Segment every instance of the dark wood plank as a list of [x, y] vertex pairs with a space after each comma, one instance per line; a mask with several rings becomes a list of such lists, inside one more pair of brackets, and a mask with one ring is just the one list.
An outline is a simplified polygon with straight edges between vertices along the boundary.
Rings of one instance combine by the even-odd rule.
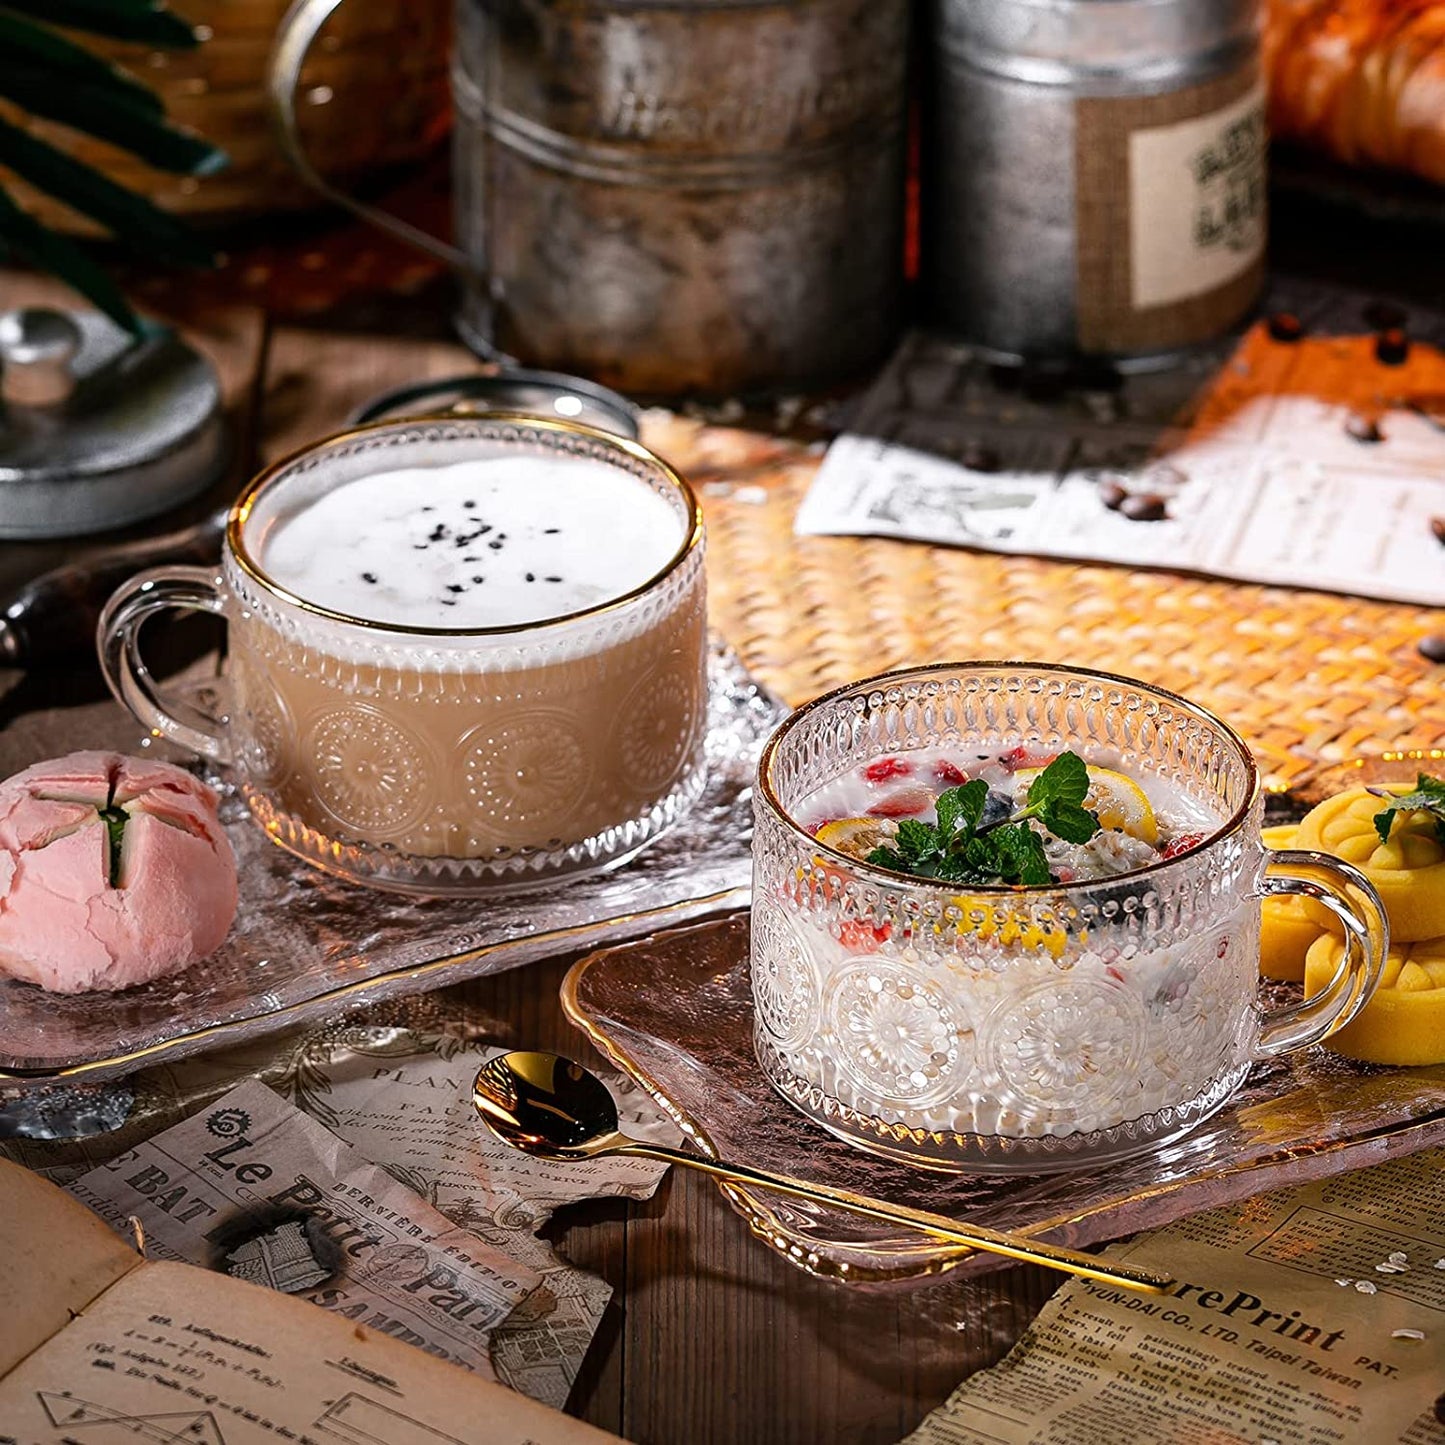
[[624, 1434], [641, 1445], [683, 1441], [752, 1441], [774, 1445], [813, 1445], [842, 1441], [886, 1445], [910, 1431], [966, 1374], [1002, 1357], [1057, 1281], [1036, 1270], [1010, 1270], [985, 1279], [872, 1289], [811, 1279], [755, 1239], [710, 1182], [675, 1170], [658, 1205], [635, 1216], [629, 1233]]

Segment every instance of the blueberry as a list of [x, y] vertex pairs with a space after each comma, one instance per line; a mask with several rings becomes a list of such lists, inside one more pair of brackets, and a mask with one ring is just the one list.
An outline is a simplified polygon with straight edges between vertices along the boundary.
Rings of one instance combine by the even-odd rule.
[[1013, 802], [1009, 795], [1000, 791], [991, 789], [987, 795], [979, 826], [988, 827], [1002, 822], [1010, 816], [1013, 811]]

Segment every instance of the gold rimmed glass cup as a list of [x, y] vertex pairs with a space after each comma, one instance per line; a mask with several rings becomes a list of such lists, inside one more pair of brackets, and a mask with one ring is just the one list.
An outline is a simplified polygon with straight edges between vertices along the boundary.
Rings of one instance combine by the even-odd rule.
[[[967, 661], [886, 674], [837, 690], [794, 712], [766, 746], [756, 792], [751, 953], [756, 1055], [768, 1080], [801, 1112], [858, 1147], [932, 1168], [996, 1172], [1040, 1172], [1107, 1162], [1178, 1140], [1225, 1103], [1252, 1065], [1313, 1044], [1354, 1016], [1375, 987], [1388, 939], [1387, 921], [1374, 890], [1357, 870], [1321, 854], [1266, 851], [1261, 842], [1262, 794], [1250, 750], [1226, 724], [1187, 700], [1127, 678], [1046, 664]], [[1035, 887], [987, 888], [913, 877], [864, 863], [820, 843], [797, 821], [810, 794], [874, 758], [938, 744], [993, 757], [1022, 744], [1033, 754], [1069, 750], [1181, 792], [1222, 823], [1178, 856], [1105, 879]], [[1261, 897], [1302, 893], [1327, 908], [1350, 945], [1338, 974], [1320, 995], [1269, 1009], [1257, 998]]]
[[[231, 509], [220, 568], [166, 567], [144, 572], [117, 590], [101, 618], [101, 663], [111, 690], [147, 728], [214, 762], [229, 766], [254, 817], [275, 841], [317, 867], [367, 885], [428, 894], [481, 893], [619, 865], [657, 836], [693, 802], [703, 786], [707, 696], [704, 542], [700, 509], [686, 481], [641, 445], [577, 423], [493, 414], [381, 423], [349, 431], [297, 453], [260, 474]], [[339, 613], [289, 592], [266, 574], [262, 547], [269, 526], [333, 487], [375, 472], [517, 456], [573, 458], [621, 469], [663, 497], [679, 516], [679, 548], [660, 570], [635, 590], [589, 609], [518, 626], [460, 629], [392, 625]], [[177, 698], [162, 699], [139, 651], [140, 630], [148, 616], [173, 609], [211, 612], [227, 619], [232, 708], [226, 719], [203, 716]], [[627, 545], [622, 536], [596, 545]]]

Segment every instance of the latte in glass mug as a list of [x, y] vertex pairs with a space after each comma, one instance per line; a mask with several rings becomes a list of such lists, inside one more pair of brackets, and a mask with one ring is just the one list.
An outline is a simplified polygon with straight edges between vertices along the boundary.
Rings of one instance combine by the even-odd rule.
[[[702, 789], [706, 698], [705, 589], [700, 511], [686, 483], [643, 447], [576, 424], [496, 416], [380, 424], [323, 443], [263, 473], [232, 510], [219, 578], [201, 568], [161, 568], [132, 580], [113, 597], [102, 624], [102, 651], [110, 685], [141, 721], [209, 758], [233, 763], [250, 810], [275, 840], [325, 869], [368, 883], [425, 892], [468, 892], [608, 866], [629, 857], [677, 817]], [[225, 726], [161, 704], [139, 659], [136, 639], [143, 617], [164, 607], [199, 608], [227, 616], [234, 709]]]

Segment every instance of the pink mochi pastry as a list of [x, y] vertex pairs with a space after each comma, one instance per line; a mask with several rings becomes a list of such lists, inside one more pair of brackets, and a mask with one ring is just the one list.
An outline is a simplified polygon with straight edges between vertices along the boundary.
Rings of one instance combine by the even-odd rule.
[[0, 783], [0, 973], [61, 993], [125, 989], [183, 970], [214, 951], [228, 934], [238, 903], [235, 856], [220, 824], [215, 793], [187, 772], [162, 762], [94, 751], [75, 753], [31, 766]]

